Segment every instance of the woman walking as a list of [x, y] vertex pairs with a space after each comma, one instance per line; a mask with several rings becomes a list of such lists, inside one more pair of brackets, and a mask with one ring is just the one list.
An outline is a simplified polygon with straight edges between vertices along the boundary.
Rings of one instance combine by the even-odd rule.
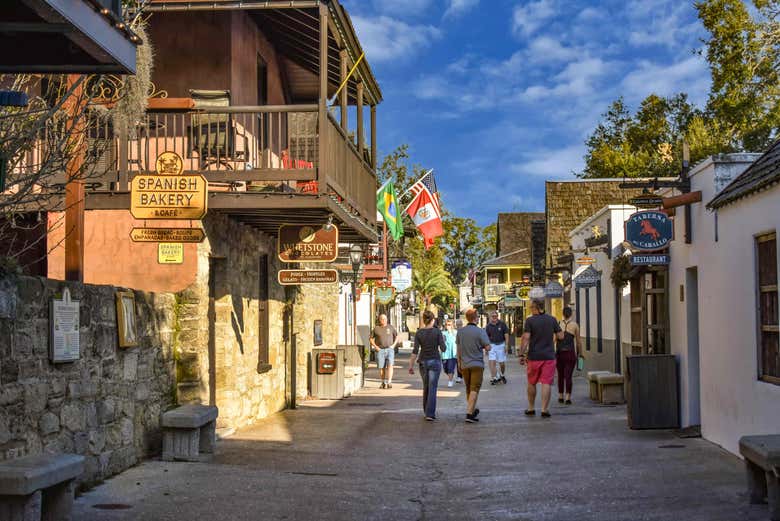
[[457, 356], [456, 333], [452, 319], [447, 319], [445, 323], [445, 330], [443, 334], [446, 345], [446, 350], [441, 354], [443, 369], [448, 378], [448, 387], [453, 387], [454, 383], [454, 379], [457, 369]]
[[581, 355], [581, 345], [580, 332], [578, 324], [572, 320], [572, 309], [566, 306], [563, 310], [564, 319], [560, 324], [561, 329], [564, 333], [564, 339], [557, 341], [556, 360], [556, 364], [558, 376], [558, 392], [559, 390], [558, 402], [568, 405], [572, 404], [571, 397], [573, 382], [573, 372], [577, 364], [577, 360]]
[[436, 397], [438, 382], [442, 368], [441, 355], [446, 349], [446, 344], [443, 334], [439, 329], [434, 327], [435, 315], [427, 309], [423, 314], [423, 320], [424, 326], [415, 333], [413, 351], [410, 361], [409, 374], [414, 374], [414, 364], [418, 359], [423, 385], [423, 405], [425, 420], [432, 421], [436, 419]]

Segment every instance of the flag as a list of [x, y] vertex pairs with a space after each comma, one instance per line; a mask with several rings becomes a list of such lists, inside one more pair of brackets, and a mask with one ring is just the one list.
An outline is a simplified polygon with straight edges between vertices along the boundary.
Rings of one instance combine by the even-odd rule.
[[402, 214], [397, 201], [393, 184], [390, 179], [381, 186], [377, 192], [377, 209], [382, 216], [393, 239], [397, 241], [402, 237], [403, 233]]
[[410, 192], [413, 197], [417, 196], [423, 189], [427, 189], [430, 194], [435, 198], [437, 205], [439, 204], [438, 191], [433, 174], [433, 170], [431, 169], [409, 188], [408, 192]]
[[432, 246], [436, 237], [443, 235], [443, 232], [440, 209], [437, 199], [431, 193], [426, 186], [423, 186], [406, 209], [407, 212], [423, 236], [424, 240], [425, 248], [428, 249]]

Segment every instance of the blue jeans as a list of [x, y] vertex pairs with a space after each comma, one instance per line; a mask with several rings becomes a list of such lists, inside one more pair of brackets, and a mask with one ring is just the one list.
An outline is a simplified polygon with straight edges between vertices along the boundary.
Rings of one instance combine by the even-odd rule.
[[420, 362], [420, 372], [423, 384], [423, 408], [426, 417], [436, 418], [436, 403], [438, 382], [442, 369], [441, 359], [428, 359]]

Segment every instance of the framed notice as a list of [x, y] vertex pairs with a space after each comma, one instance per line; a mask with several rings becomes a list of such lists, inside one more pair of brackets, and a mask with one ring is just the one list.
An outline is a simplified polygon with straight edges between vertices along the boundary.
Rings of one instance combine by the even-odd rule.
[[54, 363], [72, 362], [80, 359], [79, 322], [80, 324], [79, 300], [71, 300], [69, 289], [65, 287], [61, 300], [55, 299], [50, 300], [50, 360]]
[[313, 345], [318, 346], [323, 344], [323, 335], [322, 331], [323, 321], [319, 319], [314, 321], [313, 330]]
[[131, 291], [117, 291], [116, 296], [117, 319], [118, 341], [119, 347], [132, 347], [138, 345], [138, 334], [136, 318], [134, 293]]

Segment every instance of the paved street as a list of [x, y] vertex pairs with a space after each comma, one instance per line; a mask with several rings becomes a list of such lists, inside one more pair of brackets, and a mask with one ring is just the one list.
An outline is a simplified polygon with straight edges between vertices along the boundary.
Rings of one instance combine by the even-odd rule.
[[212, 462], [192, 464], [149, 461], [127, 471], [79, 497], [74, 520], [167, 520], [194, 519], [247, 520], [270, 519], [374, 520], [503, 519], [536, 521], [549, 520], [686, 520], [729, 521], [767, 519], [766, 506], [747, 506], [740, 460], [702, 439], [682, 439], [667, 431], [629, 431], [626, 426], [624, 407], [595, 406], [587, 400], [584, 380], [575, 380], [575, 404], [565, 408], [554, 403], [552, 419], [523, 417], [525, 380], [514, 357], [510, 359], [509, 385], [486, 388], [480, 399], [482, 423], [464, 424], [464, 387], [449, 388], [441, 381], [439, 420], [432, 424], [424, 421], [419, 406], [420, 376], [409, 377], [405, 370], [406, 354], [396, 360], [396, 383], [392, 390], [379, 390], [375, 369], [370, 372], [365, 391], [340, 402], [310, 402], [293, 411], [285, 411], [221, 441]]

